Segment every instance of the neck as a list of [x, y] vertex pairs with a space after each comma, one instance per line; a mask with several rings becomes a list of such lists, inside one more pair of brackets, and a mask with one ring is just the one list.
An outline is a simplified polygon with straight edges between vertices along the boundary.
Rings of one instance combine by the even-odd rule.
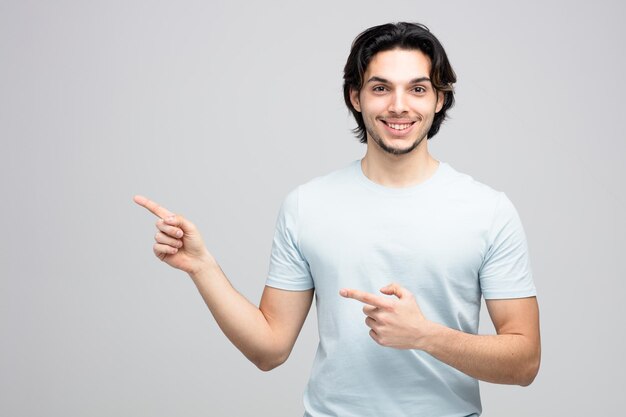
[[427, 180], [435, 173], [439, 166], [440, 162], [432, 157], [428, 151], [426, 144], [426, 140], [419, 146], [409, 153], [402, 155], [396, 155], [390, 154], [379, 149], [375, 152], [370, 145], [372, 141], [368, 140], [368, 146], [367, 151], [361, 162], [361, 167], [364, 175], [374, 182], [387, 187], [396, 188], [402, 188], [417, 185]]

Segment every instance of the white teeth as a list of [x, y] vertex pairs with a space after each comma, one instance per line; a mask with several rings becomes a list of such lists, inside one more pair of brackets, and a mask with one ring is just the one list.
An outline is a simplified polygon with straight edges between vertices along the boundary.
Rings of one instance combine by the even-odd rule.
[[388, 123], [388, 126], [392, 127], [394, 129], [398, 130], [402, 130], [406, 129], [412, 125], [410, 124], [394, 124]]

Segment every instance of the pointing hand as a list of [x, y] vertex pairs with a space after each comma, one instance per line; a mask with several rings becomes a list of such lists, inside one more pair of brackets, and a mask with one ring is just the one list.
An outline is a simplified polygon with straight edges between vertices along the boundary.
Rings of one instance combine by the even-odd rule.
[[215, 262], [213, 257], [206, 248], [200, 234], [194, 224], [180, 215], [176, 215], [163, 207], [141, 195], [135, 195], [133, 199], [135, 203], [147, 209], [159, 218], [156, 222], [156, 227], [158, 231], [155, 236], [155, 243], [153, 247], [154, 254], [161, 260], [173, 267], [191, 274], [198, 272], [207, 262]]
[[426, 337], [430, 332], [432, 323], [424, 317], [412, 293], [398, 284], [393, 283], [380, 289], [383, 294], [396, 296], [398, 298], [380, 296], [354, 289], [342, 289], [339, 294], [346, 298], [351, 298], [364, 303], [363, 312], [366, 316], [365, 323], [370, 329], [369, 335], [380, 345], [400, 349], [423, 349]]

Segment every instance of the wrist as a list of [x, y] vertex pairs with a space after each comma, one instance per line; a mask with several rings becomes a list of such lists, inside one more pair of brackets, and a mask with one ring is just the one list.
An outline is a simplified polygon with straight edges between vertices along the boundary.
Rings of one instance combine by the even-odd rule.
[[448, 328], [440, 324], [427, 320], [425, 324], [422, 328], [421, 334], [417, 341], [417, 349], [421, 350], [427, 353], [431, 353], [432, 352], [437, 340], [440, 339], [447, 329]]
[[199, 261], [195, 267], [191, 270], [188, 273], [192, 280], [195, 282], [213, 274], [216, 271], [221, 269], [214, 257], [210, 254], [206, 253]]

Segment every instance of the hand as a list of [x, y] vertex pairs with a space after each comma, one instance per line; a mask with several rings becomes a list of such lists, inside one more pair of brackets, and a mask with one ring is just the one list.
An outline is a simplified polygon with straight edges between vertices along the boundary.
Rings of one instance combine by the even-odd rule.
[[140, 195], [135, 195], [133, 199], [136, 203], [147, 209], [159, 218], [156, 223], [158, 231], [154, 238], [156, 242], [153, 247], [154, 254], [161, 260], [173, 267], [193, 275], [210, 262], [214, 262], [212, 255], [207, 251], [200, 234], [194, 224], [182, 217], [173, 213], [154, 202]]
[[379, 345], [401, 349], [423, 349], [425, 345], [425, 340], [433, 324], [424, 317], [412, 293], [395, 283], [379, 289], [383, 294], [394, 295], [398, 298], [383, 297], [353, 289], [342, 289], [339, 294], [346, 298], [351, 298], [366, 304], [362, 309], [366, 316], [365, 322], [367, 326], [371, 328], [369, 334]]

